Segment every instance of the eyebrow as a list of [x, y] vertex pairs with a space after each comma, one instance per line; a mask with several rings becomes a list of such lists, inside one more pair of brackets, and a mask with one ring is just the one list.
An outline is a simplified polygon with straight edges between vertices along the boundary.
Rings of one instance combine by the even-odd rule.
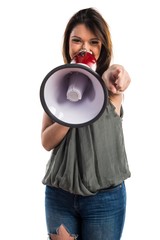
[[[71, 36], [71, 38], [75, 38], [82, 39], [82, 38], [75, 35], [73, 36]], [[92, 40], [96, 40], [100, 41], [100, 39], [96, 37], [94, 38], [89, 39]]]

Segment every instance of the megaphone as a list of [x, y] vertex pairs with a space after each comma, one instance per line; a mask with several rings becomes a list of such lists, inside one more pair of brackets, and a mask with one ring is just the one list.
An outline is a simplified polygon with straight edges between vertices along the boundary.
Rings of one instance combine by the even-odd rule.
[[101, 78], [98, 73], [95, 72], [96, 68], [96, 60], [91, 52], [84, 51], [80, 51], [73, 59], [69, 64], [61, 65], [55, 68], [48, 73], [43, 80], [40, 87], [40, 98], [42, 106], [44, 110], [53, 121], [65, 126], [74, 127], [79, 127], [87, 125], [92, 123], [100, 117], [104, 111], [106, 106], [108, 97], [108, 93], [104, 82]]

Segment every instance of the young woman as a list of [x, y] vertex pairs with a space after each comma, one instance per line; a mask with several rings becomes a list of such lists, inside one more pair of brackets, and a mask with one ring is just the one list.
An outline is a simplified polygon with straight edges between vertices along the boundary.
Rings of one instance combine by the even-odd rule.
[[125, 148], [122, 125], [122, 120], [123, 112], [122, 107], [123, 93], [127, 88], [131, 81], [129, 75], [122, 65], [114, 65], [110, 66], [112, 55], [112, 43], [108, 25], [104, 19], [98, 11], [92, 8], [87, 8], [79, 11], [72, 16], [67, 25], [64, 34], [63, 51], [64, 63], [69, 63], [79, 51], [84, 50], [91, 52], [97, 60], [97, 67], [96, 72], [101, 76], [105, 83], [108, 90], [109, 96], [108, 102], [104, 112], [97, 121], [91, 124], [77, 128], [67, 127], [55, 122], [45, 113], [43, 117], [41, 137], [43, 147], [48, 151], [52, 150], [50, 159], [47, 165], [46, 173], [42, 183], [46, 185], [45, 200], [46, 220], [49, 238], [56, 239], [101, 240], [120, 240], [122, 233], [124, 224], [126, 207], [126, 191], [124, 182], [130, 175]]

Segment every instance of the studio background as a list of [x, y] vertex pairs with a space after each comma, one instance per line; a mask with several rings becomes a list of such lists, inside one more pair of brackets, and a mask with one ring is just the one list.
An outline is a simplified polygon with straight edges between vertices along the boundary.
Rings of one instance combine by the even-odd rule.
[[159, 184], [160, 180], [159, 167], [160, 156], [159, 151], [160, 120], [159, 107], [159, 80], [160, 32], [159, 24], [160, 20], [158, 0], [133, 0], [101, 0], [97, 1], [93, 0], [82, 1], [64, 0], [55, 1], [51, 0], [28, 0], [24, 1], [16, 0], [0, 1], [0, 108], [1, 112], [0, 123], [0, 219], [0, 239], [6, 240], [10, 239], [25, 240], [43, 240], [47, 238], [44, 209], [44, 187], [41, 182], [45, 172], [46, 165], [51, 152], [46, 152], [41, 145], [40, 134], [43, 111], [39, 97], [39, 91], [40, 85], [46, 74], [52, 69], [63, 63], [61, 52], [63, 33], [67, 22], [74, 13], [82, 8], [95, 7], [104, 17], [109, 24], [113, 42], [114, 56], [112, 62], [122, 64], [130, 74], [132, 82], [126, 92], [123, 104], [124, 108], [124, 114], [123, 125], [128, 159], [132, 176], [126, 181], [127, 193], [127, 207], [126, 220], [122, 240], [155, 240], [160, 239], [159, 225], [160, 205]]

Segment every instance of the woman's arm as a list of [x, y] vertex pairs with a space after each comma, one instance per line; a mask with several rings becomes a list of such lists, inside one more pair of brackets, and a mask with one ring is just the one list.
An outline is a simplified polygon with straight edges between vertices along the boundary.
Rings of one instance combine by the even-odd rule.
[[122, 65], [115, 64], [113, 65], [112, 65], [103, 73], [102, 78], [104, 81], [107, 87], [109, 94], [109, 100], [113, 103], [116, 108], [116, 112], [120, 115], [121, 103], [122, 105], [123, 97], [123, 93], [127, 88], [129, 85], [131, 81], [131, 79], [128, 73], [124, 68]]
[[48, 151], [49, 151], [54, 148], [60, 143], [67, 133], [69, 129], [69, 127], [63, 126], [57, 123], [52, 121], [46, 113], [44, 113], [43, 118], [42, 124], [41, 137], [42, 146]]

